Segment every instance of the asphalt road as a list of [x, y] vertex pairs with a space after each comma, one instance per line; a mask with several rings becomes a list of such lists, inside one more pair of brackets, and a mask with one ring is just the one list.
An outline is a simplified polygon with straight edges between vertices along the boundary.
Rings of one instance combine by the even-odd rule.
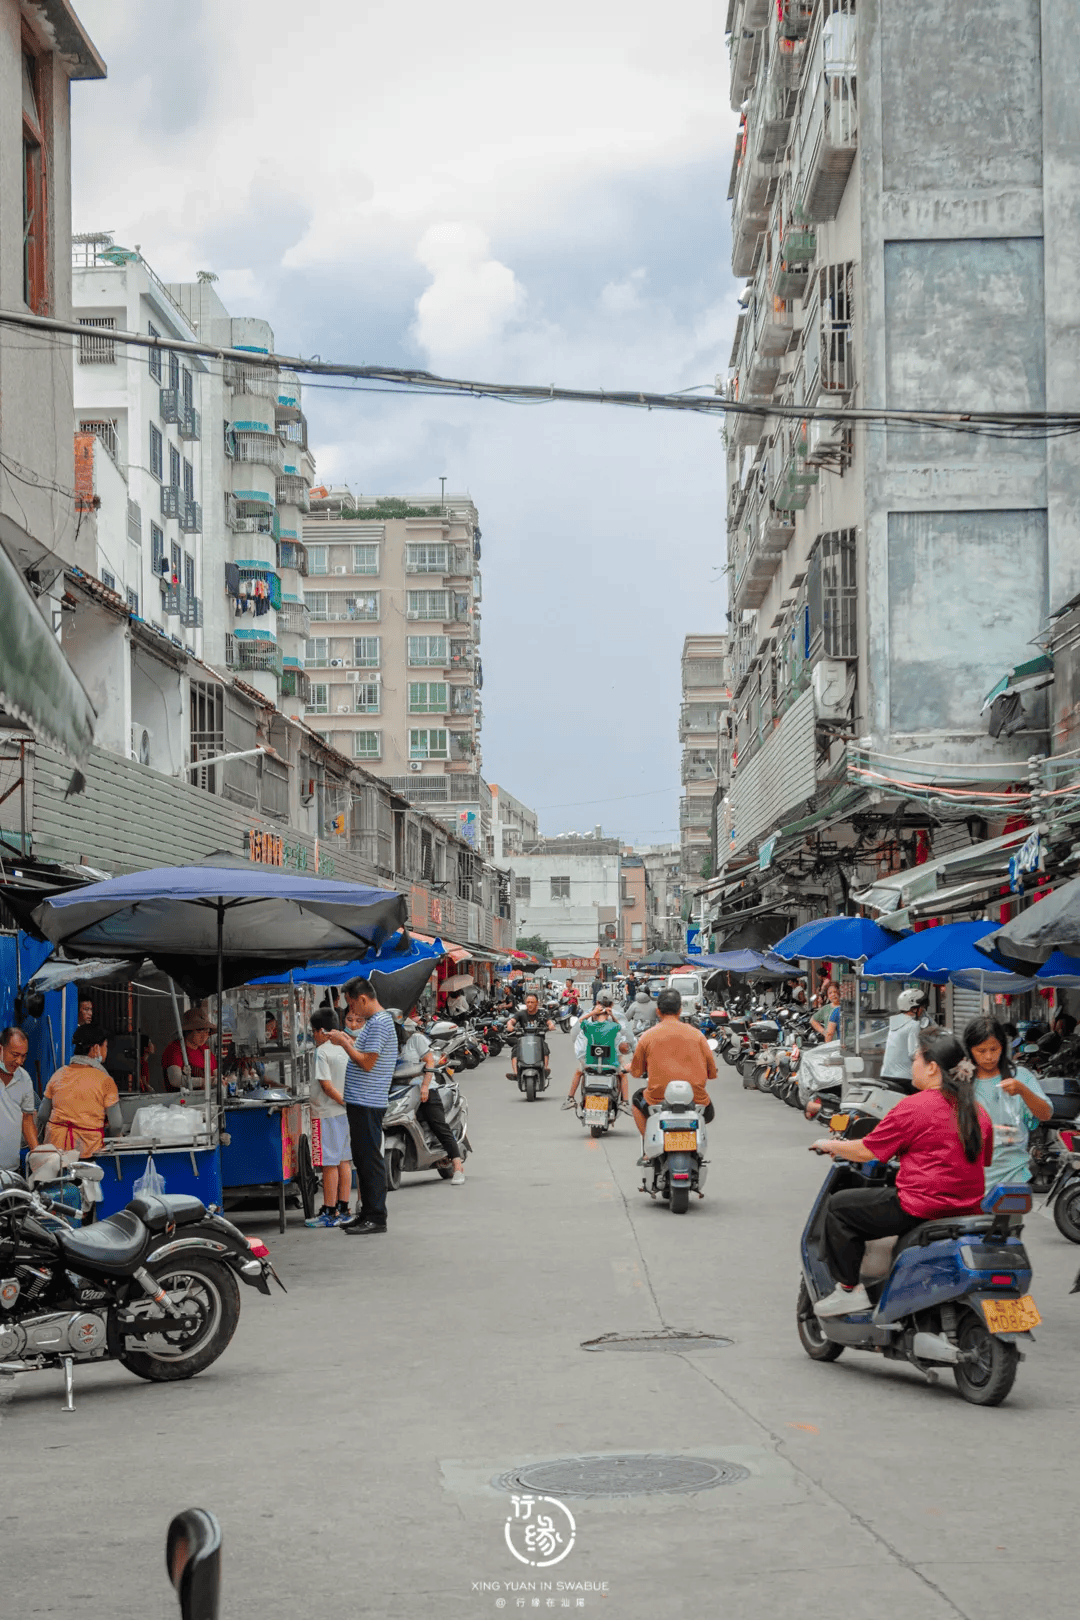
[[[947, 1372], [931, 1387], [912, 1369], [849, 1352], [831, 1366], [809, 1361], [794, 1331], [798, 1234], [824, 1166], [805, 1151], [811, 1127], [770, 1098], [743, 1093], [732, 1069], [716, 1083], [707, 1196], [679, 1218], [638, 1191], [632, 1123], [597, 1144], [560, 1105], [570, 1065], [570, 1040], [556, 1034], [553, 1091], [529, 1106], [505, 1078], [501, 1058], [465, 1077], [474, 1147], [465, 1188], [418, 1176], [391, 1197], [389, 1235], [366, 1239], [303, 1229], [297, 1213], [283, 1238], [269, 1212], [240, 1223], [266, 1237], [290, 1293], [266, 1299], [246, 1289], [237, 1338], [214, 1369], [185, 1385], [148, 1386], [115, 1366], [79, 1372], [76, 1415], [62, 1413], [59, 1375], [21, 1376], [0, 1409], [6, 1526], [0, 1610], [9, 1615], [152, 1620], [176, 1613], [163, 1574], [164, 1528], [179, 1506], [207, 1505], [222, 1519], [225, 1541], [224, 1619], [481, 1616], [553, 1610], [626, 1620], [724, 1615], [729, 1620], [785, 1620], [835, 1611], [849, 1620], [906, 1612], [926, 1620], [1005, 1620], [1030, 1610], [1049, 1620], [1075, 1612], [1072, 1519], [1080, 1298], [1068, 1294], [1080, 1255], [1044, 1218], [1028, 1221], [1037, 1299], [1045, 1321], [1006, 1405], [989, 1411], [964, 1404]], [[571, 1501], [577, 1540], [561, 1563], [542, 1571], [516, 1561], [503, 1539], [511, 1499], [489, 1482], [528, 1460], [660, 1452], [739, 1464], [743, 1478], [696, 1494]], [[730, 1347], [677, 1354], [586, 1353], [584, 1340], [664, 1327], [727, 1336]]]

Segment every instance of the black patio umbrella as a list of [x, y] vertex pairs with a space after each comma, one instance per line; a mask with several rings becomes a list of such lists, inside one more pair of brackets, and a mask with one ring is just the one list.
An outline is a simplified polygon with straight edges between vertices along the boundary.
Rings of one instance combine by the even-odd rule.
[[977, 941], [981, 950], [993, 949], [1006, 957], [1017, 958], [1024, 962], [1046, 962], [1058, 949], [1069, 955], [1080, 955], [1080, 876], [1070, 880], [1023, 912], [1006, 925], [995, 930], [988, 928], [986, 935]]

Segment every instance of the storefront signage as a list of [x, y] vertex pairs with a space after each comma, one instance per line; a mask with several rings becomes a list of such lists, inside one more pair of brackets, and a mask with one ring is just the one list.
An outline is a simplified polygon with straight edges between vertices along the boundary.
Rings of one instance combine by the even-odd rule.
[[552, 959], [552, 967], [559, 969], [588, 970], [596, 967], [596, 957], [584, 958], [560, 958]]
[[320, 852], [317, 843], [314, 855], [299, 841], [291, 842], [278, 834], [251, 829], [245, 834], [243, 852], [252, 863], [301, 873], [317, 870], [318, 876], [332, 878], [335, 874], [335, 860]]

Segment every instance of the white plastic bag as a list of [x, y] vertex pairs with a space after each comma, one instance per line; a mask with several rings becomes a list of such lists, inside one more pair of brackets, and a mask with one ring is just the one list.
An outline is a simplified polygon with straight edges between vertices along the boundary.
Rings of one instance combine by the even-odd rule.
[[204, 1128], [203, 1114], [194, 1108], [176, 1106], [162, 1108], [164, 1118], [158, 1124], [154, 1134], [158, 1141], [171, 1143], [192, 1141]]
[[144, 1173], [133, 1183], [133, 1192], [135, 1196], [162, 1196], [165, 1191], [165, 1181], [154, 1165], [152, 1155], [148, 1154]]

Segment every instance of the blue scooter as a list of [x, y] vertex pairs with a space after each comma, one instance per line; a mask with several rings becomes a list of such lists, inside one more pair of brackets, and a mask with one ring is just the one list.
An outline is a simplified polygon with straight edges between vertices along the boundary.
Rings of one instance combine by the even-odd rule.
[[1041, 1318], [1029, 1293], [1032, 1268], [1020, 1235], [1023, 1215], [1032, 1207], [1029, 1186], [1000, 1184], [987, 1194], [980, 1214], [935, 1216], [896, 1240], [890, 1259], [883, 1263], [868, 1245], [862, 1280], [874, 1307], [869, 1313], [818, 1319], [813, 1305], [836, 1287], [824, 1261], [823, 1235], [828, 1196], [846, 1188], [883, 1188], [895, 1183], [896, 1163], [834, 1161], [815, 1202], [801, 1240], [802, 1279], [797, 1304], [797, 1331], [805, 1352], [816, 1361], [834, 1361], [848, 1347], [911, 1363], [933, 1383], [941, 1366], [951, 1366], [959, 1392], [971, 1404], [997, 1406], [1010, 1392], [1023, 1354], [1019, 1345], [1029, 1342]]

